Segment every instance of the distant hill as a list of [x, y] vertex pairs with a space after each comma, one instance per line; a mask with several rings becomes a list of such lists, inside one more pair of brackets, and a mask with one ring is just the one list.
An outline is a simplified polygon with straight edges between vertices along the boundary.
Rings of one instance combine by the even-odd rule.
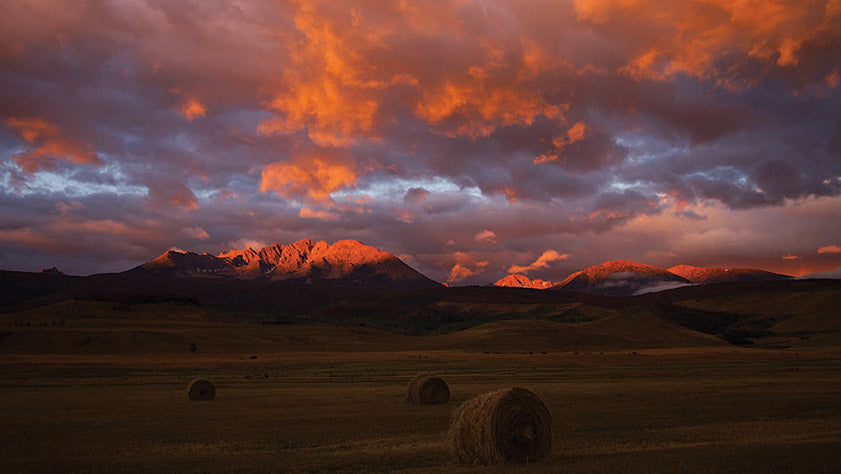
[[[232, 318], [253, 325], [246, 339], [260, 339], [259, 334], [270, 334], [279, 326], [327, 323], [373, 328], [409, 335], [450, 333], [501, 320], [537, 320], [574, 325], [580, 329], [566, 327], [548, 347], [612, 344], [654, 347], [652, 323], [658, 320], [669, 323], [668, 335], [657, 336], [663, 347], [701, 344], [684, 338], [687, 334], [669, 328], [684, 328], [734, 344], [760, 347], [841, 348], [841, 280], [782, 280], [693, 285], [678, 281], [684, 287], [634, 296], [606, 297], [581, 291], [527, 291], [523, 289], [488, 286], [459, 287], [399, 288], [370, 285], [333, 284], [331, 279], [306, 284], [299, 281], [227, 278], [173, 278], [131, 273], [76, 276], [0, 271], [0, 335], [9, 335], [0, 346], [3, 350], [53, 344], [52, 330], [68, 331], [67, 351], [90, 338], [87, 350], [107, 350], [85, 331], [113, 324], [132, 326], [132, 334], [114, 326], [115, 336], [130, 348], [148, 341], [173, 321], [195, 325], [198, 335], [209, 322]], [[494, 325], [499, 340], [472, 331], [478, 340], [441, 339], [441, 348], [454, 348], [463, 343], [485, 351], [511, 345], [527, 350], [547, 350], [524, 341], [504, 342], [504, 335], [512, 326]], [[628, 278], [636, 274], [619, 264], [622, 275], [607, 273], [601, 281], [662, 283], [661, 274], [655, 271], [650, 280]], [[195, 337], [186, 333], [164, 338], [176, 350], [182, 351]], [[229, 346], [224, 330], [219, 327], [218, 344]], [[28, 331], [37, 326], [40, 335], [28, 342]], [[522, 326], [529, 329], [562, 327], [540, 324]], [[33, 327], [15, 325], [21, 319], [32, 320]], [[511, 329], [518, 339], [533, 337]], [[201, 346], [207, 348], [210, 339], [200, 339]], [[576, 331], [588, 328], [587, 335]], [[657, 288], [649, 286], [634, 291]]]
[[585, 323], [566, 323], [535, 319], [499, 320], [444, 334], [430, 334], [424, 337], [412, 336], [357, 326], [322, 323], [267, 325], [233, 319], [198, 305], [165, 303], [115, 304], [111, 302], [70, 300], [36, 309], [0, 316], [0, 326], [7, 328], [0, 344], [0, 354], [106, 354], [110, 355], [179, 354], [186, 355], [193, 351], [201, 355], [227, 353], [251, 354], [278, 351], [327, 351], [362, 350], [369, 351], [450, 350], [486, 352], [522, 352], [582, 350], [614, 350], [671, 347], [725, 347], [728, 343], [714, 336], [685, 329], [652, 316], [637, 314], [617, 314]]
[[578, 291], [593, 294], [607, 296], [629, 296], [671, 289], [691, 284], [691, 281], [661, 268], [626, 260], [618, 260], [603, 263], [572, 274], [552, 288], [556, 289]]
[[340, 240], [331, 245], [326, 242], [303, 239], [288, 245], [278, 243], [258, 250], [253, 249], [231, 250], [216, 255], [170, 250], [151, 261], [125, 273], [169, 277], [188, 277], [263, 280], [285, 280], [309, 283], [325, 281], [329, 282], [407, 288], [432, 288], [440, 285], [416, 271], [391, 254], [354, 240]]
[[652, 311], [660, 318], [693, 330], [717, 335], [734, 344], [778, 348], [793, 347], [812, 348], [841, 347], [841, 280], [791, 280], [740, 282], [691, 286], [654, 294], [649, 294], [634, 298], [635, 303]]
[[527, 276], [519, 274], [511, 274], [502, 278], [494, 283], [494, 286], [503, 287], [530, 288], [528, 289], [545, 289], [549, 288], [554, 284], [550, 281], [546, 281], [538, 279], [532, 280], [527, 277]]
[[597, 321], [570, 324], [543, 320], [505, 320], [492, 322], [440, 336], [429, 341], [430, 346], [438, 348], [486, 351], [509, 351], [516, 350], [549, 351], [561, 349], [572, 350], [631, 348], [682, 347], [727, 346], [726, 342], [714, 336], [686, 329], [653, 316], [642, 314], [625, 314], [601, 318]]
[[671, 289], [690, 284], [703, 284], [791, 280], [792, 276], [751, 268], [709, 268], [686, 265], [679, 265], [666, 269], [627, 260], [610, 261], [576, 272], [557, 284], [539, 279], [533, 280], [524, 275], [518, 274], [508, 275], [495, 282], [493, 286], [538, 289], [547, 289], [551, 288], [576, 291], [605, 296], [631, 296]]
[[841, 279], [841, 267], [833, 270], [808, 274], [798, 277], [801, 279]]
[[676, 265], [667, 270], [696, 284], [723, 283], [757, 281], [787, 280], [794, 278], [790, 276], [757, 269], [745, 268], [712, 268], [698, 267], [687, 265]]

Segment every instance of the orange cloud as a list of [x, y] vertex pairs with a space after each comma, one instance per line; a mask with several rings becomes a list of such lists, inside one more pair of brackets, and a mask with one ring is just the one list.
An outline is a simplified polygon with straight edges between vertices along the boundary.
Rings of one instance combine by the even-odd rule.
[[[825, 76], [824, 81], [830, 89], [834, 89], [841, 84], [841, 75], [837, 69], [835, 69], [830, 73]], [[838, 2], [841, 3], [841, 1]]]
[[575, 124], [567, 130], [567, 137], [566, 144], [575, 143], [584, 139], [587, 128], [584, 122], [580, 121]]
[[181, 115], [185, 117], [189, 121], [193, 121], [194, 119], [206, 116], [206, 108], [198, 100], [194, 98], [190, 98], [182, 104], [180, 111]]
[[[147, 232], [146, 226], [142, 229], [112, 219], [88, 220], [76, 217], [54, 220], [39, 228], [26, 227], [8, 230], [0, 230], [0, 243], [16, 244], [36, 250], [58, 253], [67, 253], [72, 251], [84, 242], [96, 236], [115, 237], [124, 241], [146, 237], [143, 232]], [[143, 224], [151, 224], [147, 222]]]
[[[277, 115], [259, 124], [258, 132], [265, 134], [289, 134], [304, 131], [313, 142], [324, 147], [346, 147], [360, 140], [379, 140], [384, 126], [394, 122], [394, 107], [406, 107], [438, 133], [448, 136], [486, 137], [500, 127], [513, 125], [530, 126], [539, 115], [558, 121], [569, 106], [549, 103], [534, 83], [541, 73], [556, 67], [558, 60], [537, 41], [527, 37], [514, 41], [509, 36], [484, 31], [479, 39], [472, 36], [477, 32], [466, 31], [459, 13], [461, 6], [458, 2], [436, 4], [436, 8], [419, 8], [404, 2], [362, 4], [292, 0], [294, 31], [282, 34], [287, 47], [286, 67], [279, 86], [273, 88], [266, 106]], [[453, 61], [442, 62], [438, 56], [432, 58], [424, 51], [407, 50], [410, 44], [399, 41], [438, 41], [442, 38], [451, 38], [455, 41], [467, 40], [478, 48], [455, 52]], [[414, 57], [415, 52], [428, 57]]]
[[537, 164], [551, 162], [558, 161], [559, 158], [557, 154], [553, 153], [545, 153], [538, 156], [533, 159], [533, 163]]
[[498, 239], [497, 235], [492, 231], [488, 230], [484, 230], [478, 233], [474, 236], [474, 240], [478, 242], [485, 243], [493, 244], [498, 243]]
[[27, 151], [13, 156], [17, 164], [25, 171], [30, 173], [55, 167], [54, 160], [97, 165], [102, 164], [96, 152], [92, 150], [89, 144], [75, 141], [65, 137], [58, 126], [40, 118], [18, 118], [14, 117], [5, 119], [3, 123], [9, 128], [17, 132], [22, 139], [32, 147]]
[[11, 244], [16, 244], [36, 250], [46, 250], [61, 251], [61, 246], [54, 237], [50, 237], [29, 227], [6, 230], [0, 230], [0, 242]]
[[803, 258], [803, 257], [797, 255], [791, 254], [786, 254], [788, 255], [783, 255], [782, 258], [784, 260], [799, 260]]
[[455, 264], [452, 268], [449, 274], [447, 281], [449, 283], [461, 281], [475, 274], [476, 272], [460, 264]]
[[474, 69], [472, 76], [459, 83], [448, 81], [441, 86], [424, 91], [423, 96], [416, 109], [416, 115], [437, 127], [441, 133], [450, 136], [467, 136], [474, 139], [488, 136], [501, 126], [519, 125], [530, 126], [539, 115], [552, 119], [561, 120], [565, 107], [547, 104], [537, 90], [518, 86], [517, 82], [505, 84], [495, 84], [488, 78], [497, 79], [496, 75], [484, 72], [479, 76]]
[[488, 261], [484, 261], [480, 262], [477, 262], [476, 267], [472, 269], [461, 264], [455, 264], [452, 268], [448, 277], [447, 282], [450, 283], [461, 281], [469, 277], [483, 272], [485, 268], [489, 263]]
[[299, 217], [303, 218], [325, 220], [337, 220], [340, 216], [336, 213], [326, 211], [316, 210], [306, 207], [302, 207], [299, 212]]
[[608, 28], [625, 39], [632, 52], [628, 62], [621, 70], [633, 77], [663, 80], [680, 73], [699, 77], [716, 79], [732, 88], [737, 85], [728, 67], [718, 71], [716, 61], [725, 56], [750, 57], [769, 61], [780, 67], [796, 66], [799, 62], [801, 46], [828, 30], [837, 30], [839, 25], [839, 9], [823, 1], [785, 0], [701, 0], [690, 3], [665, 0], [619, 0], [608, 2], [597, 0], [573, 0], [578, 19]]
[[196, 226], [194, 227], [186, 227], [182, 228], [180, 232], [184, 235], [190, 238], [198, 240], [206, 240], [210, 238], [210, 235], [202, 227]]
[[198, 208], [198, 201], [195, 195], [187, 185], [181, 182], [176, 182], [155, 182], [148, 185], [148, 195], [151, 207], [157, 209], [162, 209], [169, 205], [186, 208], [194, 210]]
[[341, 189], [354, 186], [357, 181], [357, 176], [353, 166], [342, 161], [332, 160], [326, 156], [319, 156], [307, 160], [301, 159], [296, 162], [278, 162], [264, 166], [261, 179], [261, 192], [274, 191], [279, 197], [323, 203], [332, 203], [330, 194]]
[[541, 268], [548, 268], [550, 263], [555, 261], [566, 260], [571, 256], [568, 254], [561, 254], [554, 250], [546, 250], [533, 262], [527, 266], [521, 266], [513, 265], [508, 269], [508, 273], [512, 274], [515, 273], [524, 273]]
[[584, 140], [588, 132], [588, 128], [583, 121], [579, 121], [568, 129], [565, 136], [560, 136], [556, 137], [552, 140], [553, 150], [542, 154], [532, 160], [536, 164], [557, 161], [561, 158], [561, 153], [564, 147]]
[[258, 131], [265, 134], [288, 134], [304, 129], [312, 141], [321, 146], [346, 146], [361, 138], [376, 139], [382, 91], [395, 84], [411, 84], [417, 82], [410, 74], [390, 74], [377, 66], [366, 58], [365, 51], [382, 46], [388, 28], [368, 21], [358, 9], [349, 5], [346, 13], [333, 18], [328, 14], [336, 8], [322, 8], [315, 2], [292, 2], [296, 8], [293, 22], [298, 36], [289, 39], [289, 58], [290, 64], [283, 76], [283, 86], [276, 90], [267, 108], [281, 114], [260, 124]]
[[841, 246], [835, 245], [830, 245], [828, 246], [824, 246], [819, 248], [818, 250], [818, 254], [839, 253], [841, 253]]
[[68, 203], [61, 201], [55, 203], [55, 207], [59, 212], [60, 214], [64, 215], [79, 211], [85, 208], [84, 204], [77, 200], [73, 200]]
[[469, 277], [483, 272], [490, 262], [485, 260], [481, 261], [477, 261], [471, 256], [463, 252], [456, 252], [451, 256], [456, 262], [450, 270], [447, 282], [452, 283], [464, 280]]

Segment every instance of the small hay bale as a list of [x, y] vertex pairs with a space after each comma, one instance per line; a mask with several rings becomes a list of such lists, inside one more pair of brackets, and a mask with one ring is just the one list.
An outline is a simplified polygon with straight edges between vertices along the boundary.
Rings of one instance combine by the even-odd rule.
[[210, 381], [203, 379], [195, 379], [189, 383], [186, 390], [190, 400], [197, 401], [207, 401], [214, 400], [216, 391], [214, 386]]
[[496, 464], [509, 462], [527, 463], [546, 456], [551, 452], [551, 416], [544, 404], [533, 392], [522, 388], [514, 387], [479, 395], [463, 403], [455, 413], [450, 431], [452, 453], [457, 461], [466, 464]]
[[450, 393], [448, 386], [444, 380], [439, 377], [429, 374], [423, 373], [416, 376], [408, 385], [406, 402], [416, 404], [426, 405], [441, 404], [449, 403]]

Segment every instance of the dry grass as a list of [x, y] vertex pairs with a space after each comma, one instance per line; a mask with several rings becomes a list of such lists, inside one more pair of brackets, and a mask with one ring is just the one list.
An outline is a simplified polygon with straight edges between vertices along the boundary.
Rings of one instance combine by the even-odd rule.
[[[93, 305], [83, 308], [52, 307], [38, 312], [0, 315], [0, 350], [0, 456], [3, 472], [177, 471], [204, 472], [372, 471], [435, 472], [617, 472], [824, 472], [841, 470], [836, 453], [841, 451], [841, 354], [835, 349], [809, 351], [742, 349], [646, 319], [606, 317], [590, 323], [566, 325], [542, 321], [501, 322], [439, 337], [400, 336], [370, 329], [321, 325], [261, 325], [227, 321], [214, 315], [178, 315], [184, 309], [140, 308], [126, 315]], [[457, 405], [477, 395], [510, 386], [524, 386], [538, 394], [553, 417], [551, 455], [527, 466], [473, 467], [453, 464], [446, 433]], [[427, 370], [445, 379], [452, 393], [449, 405], [405, 405], [407, 379]], [[182, 390], [197, 373], [213, 381], [218, 392], [214, 403], [191, 403]], [[33, 325], [21, 328], [12, 323], [25, 317]], [[64, 327], [46, 323], [68, 315]], [[199, 347], [195, 354], [187, 350], [193, 341]]]
[[[763, 351], [697, 349], [668, 351], [537, 354], [483, 354], [454, 352], [296, 353], [261, 354], [257, 361], [239, 360], [239, 353], [174, 360], [156, 356], [106, 357], [18, 356], [6, 359], [0, 370], [0, 453], [6, 472], [81, 471], [354, 471], [455, 472], [520, 470], [554, 472], [560, 469], [582, 472], [834, 471], [840, 467], [836, 453], [841, 447], [841, 360], [838, 353]], [[452, 465], [446, 440], [454, 405], [420, 406], [404, 404], [406, 378], [428, 367], [446, 378], [461, 401], [502, 386], [523, 385], [540, 394], [553, 417], [552, 455], [527, 467], [475, 468]], [[211, 375], [220, 391], [214, 404], [194, 404], [180, 393], [193, 372]]]

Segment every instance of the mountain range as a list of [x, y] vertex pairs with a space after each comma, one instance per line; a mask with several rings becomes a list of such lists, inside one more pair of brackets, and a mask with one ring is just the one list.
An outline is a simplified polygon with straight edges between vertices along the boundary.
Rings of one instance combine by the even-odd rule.
[[605, 296], [629, 296], [660, 291], [688, 285], [700, 284], [789, 280], [791, 276], [756, 269], [742, 268], [709, 268], [686, 265], [679, 265], [666, 269], [627, 260], [617, 260], [607, 262], [573, 273], [560, 282], [555, 284], [541, 280], [532, 280], [523, 275], [513, 274], [497, 281], [494, 286], [576, 291]]
[[[303, 283], [331, 283], [400, 288], [430, 288], [441, 286], [412, 268], [393, 255], [355, 240], [340, 240], [332, 244], [322, 241], [303, 239], [290, 244], [277, 243], [257, 250], [252, 248], [228, 250], [217, 255], [176, 250], [169, 250], [153, 260], [130, 270], [125, 273], [170, 277], [188, 277], [278, 281], [282, 280]], [[695, 284], [785, 280], [793, 277], [756, 269], [740, 268], [709, 268], [679, 265], [666, 269], [627, 260], [614, 260], [573, 273], [558, 283], [537, 279], [533, 280], [522, 274], [511, 274], [495, 282], [494, 286], [574, 291], [604, 296], [627, 296], [655, 292]]]
[[[134, 304], [168, 304], [180, 314], [195, 305], [231, 317], [271, 324], [326, 322], [367, 326], [411, 334], [441, 333], [502, 319], [536, 319], [575, 324], [593, 322], [593, 327], [611, 321], [630, 327], [627, 318], [642, 310], [647, 316], [738, 344], [763, 344], [769, 347], [798, 344], [839, 345], [841, 330], [837, 317], [839, 280], [801, 280], [760, 270], [705, 268], [682, 265], [666, 269], [625, 260], [611, 261], [574, 273], [559, 283], [530, 279], [521, 275], [510, 275], [497, 284], [518, 287], [470, 286], [447, 288], [421, 275], [393, 255], [356, 241], [341, 241], [331, 244], [305, 239], [288, 245], [276, 244], [262, 248], [226, 251], [215, 255], [172, 250], [147, 263], [121, 273], [72, 276], [50, 267], [39, 273], [0, 271], [0, 314], [44, 308], [43, 313], [54, 318], [51, 305], [63, 304], [71, 319], [87, 311], [76, 311], [91, 301], [118, 318], [130, 317]], [[527, 287], [546, 289], [542, 292], [522, 289]], [[68, 340], [71, 347], [78, 347], [78, 340]], [[13, 332], [0, 332], [0, 339]]]
[[279, 243], [256, 250], [252, 248], [225, 251], [217, 255], [206, 253], [201, 254], [176, 250], [169, 250], [153, 260], [130, 270], [125, 273], [172, 277], [189, 277], [258, 280], [286, 280], [304, 283], [316, 283], [320, 282], [413, 288], [436, 287], [440, 285], [416, 271], [391, 254], [354, 240], [341, 240], [332, 244], [322, 241], [303, 239], [287, 245]]
[[[290, 244], [278, 243], [258, 249], [249, 248], [228, 250], [217, 255], [170, 249], [151, 261], [122, 273], [128, 275], [179, 278], [203, 278], [270, 281], [287, 281], [297, 283], [323, 283], [390, 288], [439, 288], [443, 286], [421, 274], [392, 254], [355, 240], [340, 240], [332, 244], [326, 242], [302, 239]], [[793, 279], [791, 276], [751, 268], [707, 268], [680, 264], [667, 269], [627, 260], [614, 260], [574, 272], [560, 282], [531, 279], [521, 274], [510, 274], [496, 281], [492, 286], [549, 290], [566, 290], [602, 296], [630, 296], [660, 291], [684, 286], [717, 283], [756, 282]], [[43, 270], [42, 274], [62, 274], [55, 267]]]

